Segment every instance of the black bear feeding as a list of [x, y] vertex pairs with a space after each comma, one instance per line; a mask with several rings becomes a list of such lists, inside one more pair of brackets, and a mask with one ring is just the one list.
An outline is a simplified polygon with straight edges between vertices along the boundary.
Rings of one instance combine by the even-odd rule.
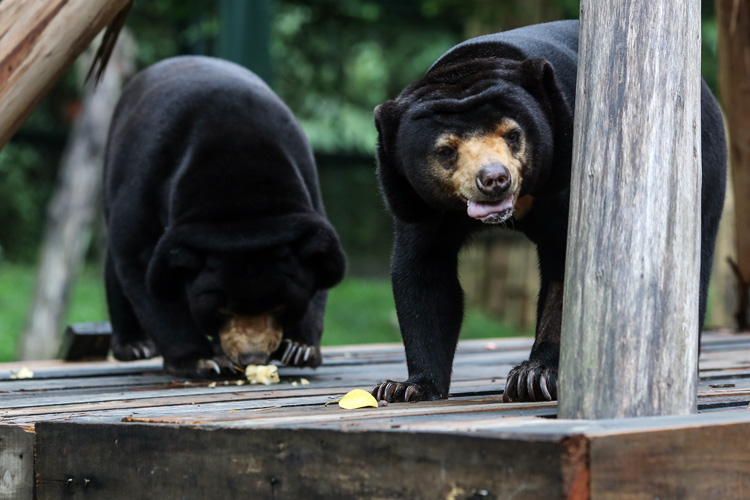
[[[535, 340], [528, 360], [511, 370], [504, 394], [504, 401], [556, 400], [569, 201], [578, 40], [578, 21], [558, 21], [476, 38], [457, 45], [438, 60], [423, 77], [403, 90], [397, 98], [375, 108], [375, 120], [379, 135], [377, 157], [381, 188], [395, 224], [392, 276], [393, 291], [407, 359], [409, 377], [405, 382], [385, 381], [371, 390], [377, 398], [392, 401], [434, 400], [448, 397], [453, 359], [463, 317], [463, 293], [457, 275], [457, 254], [471, 233], [496, 223], [523, 232], [536, 245], [539, 263], [540, 283]], [[723, 121], [717, 104], [704, 82], [702, 88], [702, 220], [699, 322], [703, 322], [711, 263], [725, 189], [726, 155]]]
[[141, 72], [127, 85], [115, 111], [107, 144], [104, 189], [104, 200], [108, 239], [105, 276], [115, 358], [127, 360], [163, 355], [165, 371], [176, 375], [202, 378], [232, 372], [232, 365], [265, 364], [270, 357], [295, 366], [317, 366], [322, 362], [319, 348], [328, 288], [342, 280], [346, 262], [336, 234], [325, 216], [311, 147], [289, 109], [257, 76], [235, 64], [206, 57], [179, 57], [160, 62]]

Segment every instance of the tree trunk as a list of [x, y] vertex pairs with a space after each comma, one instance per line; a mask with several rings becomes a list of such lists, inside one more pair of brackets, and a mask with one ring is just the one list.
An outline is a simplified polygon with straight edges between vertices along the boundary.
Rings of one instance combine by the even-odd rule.
[[738, 300], [735, 317], [739, 328], [744, 330], [750, 328], [748, 296], [748, 286], [750, 282], [750, 0], [716, 0], [716, 7], [719, 30], [719, 43], [720, 91], [728, 127], [730, 160], [734, 190], [735, 212], [737, 296]]
[[559, 391], [559, 416], [563, 418], [607, 418], [690, 413], [696, 409], [700, 243], [700, 138], [700, 3], [669, 0], [582, 0], [573, 166], [565, 285]]
[[0, 146], [1, 149], [33, 110], [41, 99], [97, 34], [115, 18], [132, 0], [1, 0], [0, 5], [0, 87]]
[[92, 230], [99, 210], [105, 144], [110, 120], [124, 81], [134, 70], [134, 42], [124, 31], [117, 44], [108, 68], [94, 91], [91, 85], [87, 85], [84, 92], [82, 110], [71, 132], [60, 166], [60, 180], [49, 206], [35, 290], [22, 337], [19, 355], [20, 359], [47, 359], [56, 356], [70, 293], [90, 243]]
[[735, 234], [735, 210], [734, 193], [730, 175], [727, 179], [727, 188], [725, 201], [720, 224], [717, 236], [711, 280], [711, 299], [708, 305], [707, 322], [707, 328], [734, 328], [736, 324], [736, 315], [738, 300], [738, 284], [731, 262], [736, 262], [736, 244], [737, 240]]

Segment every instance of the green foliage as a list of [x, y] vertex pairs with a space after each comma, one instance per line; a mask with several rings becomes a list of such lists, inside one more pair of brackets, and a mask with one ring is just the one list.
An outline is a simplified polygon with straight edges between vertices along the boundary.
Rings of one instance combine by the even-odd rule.
[[[35, 269], [30, 265], [5, 262], [0, 262], [0, 330], [0, 362], [14, 361], [20, 335], [23, 329], [26, 318], [26, 313], [33, 291], [35, 276]], [[66, 324], [78, 322], [104, 321], [108, 319], [101, 272], [93, 267], [88, 267], [79, 276], [72, 294], [71, 301], [72, 306], [66, 317]]]
[[348, 272], [361, 276], [383, 276], [387, 274], [392, 243], [392, 220], [386, 212], [378, 187], [373, 164], [362, 164], [345, 158], [341, 160], [347, 165], [336, 165], [332, 158], [319, 158], [318, 165], [325, 165], [319, 172], [325, 206], [328, 207], [328, 217], [337, 230], [342, 245], [348, 255]]
[[[359, 279], [350, 277], [330, 292], [325, 321], [325, 332], [323, 338], [323, 345], [333, 345], [381, 342], [402, 342], [389, 281], [384, 279]], [[489, 317], [477, 310], [470, 308], [467, 312], [461, 336], [464, 339], [489, 338], [519, 335], [519, 333], [501, 322]]]
[[180, 0], [150, 0], [135, 2], [125, 25], [134, 33], [138, 44], [136, 59], [138, 68], [142, 68], [163, 59], [177, 55], [192, 53], [208, 54], [212, 51], [214, 39], [219, 31], [219, 20], [215, 0], [192, 0], [188, 2]]
[[35, 247], [42, 227], [45, 213], [46, 199], [51, 189], [51, 183], [45, 171], [41, 156], [33, 149], [27, 146], [8, 144], [0, 153], [0, 205], [0, 242], [6, 258], [24, 261], [32, 261], [36, 256]]
[[716, 17], [704, 19], [702, 25], [702, 73], [704, 78], [716, 97], [719, 98], [718, 77], [719, 70], [718, 61], [718, 29]]
[[302, 124], [316, 151], [373, 153], [376, 139], [372, 110], [378, 104], [394, 96], [410, 82], [422, 75], [443, 52], [460, 40], [460, 35], [447, 24], [435, 21], [420, 23], [417, 30], [413, 25], [419, 21], [418, 11], [404, 18], [399, 11], [390, 10], [373, 1], [348, 2], [332, 0], [312, 2], [277, 0], [275, 4], [271, 50], [275, 71], [275, 90], [288, 104]]
[[78, 277], [74, 286], [70, 300], [71, 306], [66, 315], [66, 324], [82, 322], [92, 322], [109, 321], [109, 315], [106, 300], [102, 270], [94, 265], [88, 265]]
[[15, 357], [18, 341], [24, 325], [26, 311], [33, 285], [34, 277], [34, 269], [27, 265], [17, 265], [2, 261], [0, 266], [0, 362], [14, 361]]

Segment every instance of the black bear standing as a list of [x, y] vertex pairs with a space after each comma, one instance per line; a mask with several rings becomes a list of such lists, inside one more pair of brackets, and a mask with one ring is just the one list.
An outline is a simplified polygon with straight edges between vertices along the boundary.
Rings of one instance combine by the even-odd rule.
[[[392, 286], [407, 358], [409, 377], [405, 382], [386, 381], [373, 388], [373, 396], [391, 401], [430, 400], [448, 397], [453, 358], [463, 317], [463, 294], [457, 275], [457, 254], [471, 233], [495, 223], [521, 231], [537, 246], [541, 282], [537, 311], [536, 337], [528, 360], [510, 372], [503, 399], [510, 402], [556, 398], [569, 201], [579, 22], [559, 21], [476, 38], [457, 45], [438, 60], [425, 76], [374, 110], [379, 137], [377, 159], [382, 190], [394, 220], [396, 234], [392, 262]], [[699, 324], [703, 322], [712, 257], [725, 191], [726, 153], [722, 118], [717, 104], [704, 82], [702, 88], [702, 221]]]
[[116, 358], [126, 360], [163, 355], [165, 371], [179, 376], [208, 377], [232, 370], [226, 356], [236, 365], [264, 364], [271, 356], [293, 366], [316, 366], [322, 363], [319, 348], [328, 288], [342, 280], [346, 262], [335, 231], [326, 218], [311, 149], [292, 113], [256, 75], [233, 63], [205, 57], [179, 57], [160, 62], [142, 71], [127, 85], [115, 111], [107, 144], [104, 189], [104, 201], [108, 235], [106, 266], [106, 290], [113, 332], [113, 351]]

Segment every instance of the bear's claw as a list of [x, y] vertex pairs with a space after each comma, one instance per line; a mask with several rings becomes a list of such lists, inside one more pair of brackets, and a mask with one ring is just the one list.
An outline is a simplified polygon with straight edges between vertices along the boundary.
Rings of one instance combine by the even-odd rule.
[[112, 346], [112, 351], [115, 358], [122, 361], [129, 361], [149, 359], [159, 355], [158, 350], [154, 342], [149, 339], [145, 340], [141, 340], [120, 344], [113, 339]]
[[302, 343], [292, 341], [288, 339], [284, 339], [280, 347], [273, 353], [273, 358], [278, 360], [285, 365], [296, 367], [318, 367], [322, 362], [322, 358], [320, 348]]
[[521, 402], [552, 401], [557, 399], [557, 370], [547, 366], [537, 361], [526, 361], [512, 369], [508, 375], [506, 386], [503, 396], [503, 402]]
[[405, 402], [418, 401], [423, 399], [424, 391], [419, 385], [412, 383], [392, 381], [388, 380], [375, 386], [370, 392], [378, 401], [384, 400], [388, 402]]

